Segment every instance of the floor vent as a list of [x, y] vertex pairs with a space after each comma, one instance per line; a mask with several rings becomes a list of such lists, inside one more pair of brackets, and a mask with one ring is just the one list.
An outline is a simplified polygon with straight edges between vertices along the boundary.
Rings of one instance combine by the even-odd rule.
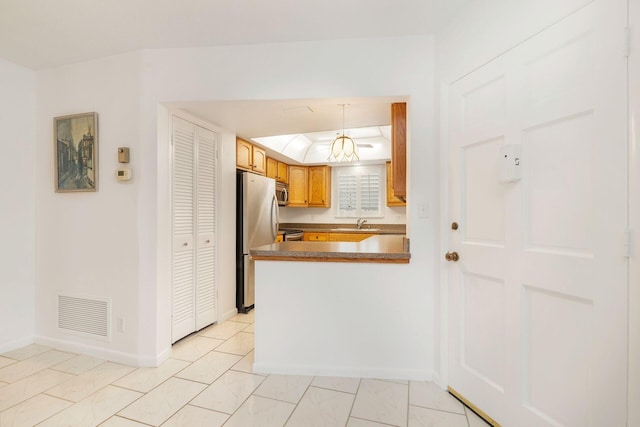
[[74, 334], [107, 340], [111, 340], [111, 301], [107, 298], [83, 297], [64, 294], [58, 294], [58, 327], [61, 331]]

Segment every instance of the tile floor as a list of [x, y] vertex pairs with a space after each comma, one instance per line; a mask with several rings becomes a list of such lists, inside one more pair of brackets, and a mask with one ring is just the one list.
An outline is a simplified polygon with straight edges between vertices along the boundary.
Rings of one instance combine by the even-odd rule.
[[252, 373], [253, 353], [253, 313], [236, 315], [226, 322], [208, 327], [174, 345], [170, 358], [157, 368], [134, 368], [86, 356], [73, 354], [35, 344], [0, 355], [0, 427], [32, 426], [93, 426], [116, 427], [164, 426], [213, 427], [282, 426], [293, 427], [336, 426], [345, 427], [416, 426], [487, 427], [482, 420], [445, 392], [429, 382], [273, 375], [263, 376]]

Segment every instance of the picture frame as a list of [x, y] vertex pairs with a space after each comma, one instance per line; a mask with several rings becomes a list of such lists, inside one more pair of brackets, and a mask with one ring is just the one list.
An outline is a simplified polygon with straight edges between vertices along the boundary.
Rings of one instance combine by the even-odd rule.
[[95, 192], [98, 188], [98, 114], [93, 112], [58, 117], [54, 117], [54, 171], [55, 191], [60, 193], [69, 192]]

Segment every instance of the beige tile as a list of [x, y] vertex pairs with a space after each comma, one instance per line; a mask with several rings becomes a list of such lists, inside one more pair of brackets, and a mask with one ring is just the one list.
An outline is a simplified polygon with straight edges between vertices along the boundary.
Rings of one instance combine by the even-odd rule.
[[386, 424], [383, 424], [367, 420], [351, 417], [348, 422], [346, 427], [387, 427], [390, 425]]
[[138, 399], [143, 394], [137, 392], [109, 385], [88, 397], [76, 403], [42, 423], [37, 427], [65, 427], [94, 426], [98, 425], [112, 416], [120, 410]]
[[270, 375], [255, 392], [255, 395], [293, 403], [297, 403], [303, 395], [314, 377], [300, 376], [278, 375]]
[[217, 348], [216, 347], [216, 351], [240, 355], [244, 356], [254, 349], [254, 334], [243, 332], [239, 332], [231, 338], [227, 340]]
[[184, 339], [186, 340], [181, 341], [173, 346], [170, 357], [176, 359], [185, 360], [191, 362], [195, 361], [223, 343], [225, 341], [195, 335], [195, 336]]
[[355, 395], [347, 393], [313, 387], [309, 387], [307, 391], [297, 406], [287, 424], [287, 427], [322, 427], [345, 426], [355, 397]]
[[212, 351], [174, 376], [177, 377], [209, 384], [213, 382], [232, 366], [238, 362], [241, 358], [240, 356], [224, 353], [220, 353], [216, 351]]
[[101, 359], [85, 355], [78, 355], [61, 363], [51, 367], [53, 369], [78, 375], [83, 373], [105, 362], [106, 360]]
[[37, 344], [33, 344], [8, 352], [3, 354], [5, 357], [17, 360], [24, 360], [42, 353], [52, 350], [52, 348], [45, 346]]
[[[249, 373], [253, 373], [253, 369], [254, 359], [255, 354], [253, 350], [245, 356], [237, 363], [230, 369], [234, 370]], [[262, 375], [265, 376], [267, 375]]]
[[229, 417], [229, 415], [202, 408], [189, 405], [186, 405], [166, 422], [161, 427], [218, 427], [222, 426]]
[[16, 382], [0, 388], [0, 411], [4, 410], [36, 395], [74, 377], [72, 374], [46, 369]]
[[135, 421], [120, 417], [117, 416], [113, 416], [99, 426], [101, 427], [148, 427], [148, 425], [146, 424], [139, 423]]
[[255, 310], [251, 310], [248, 314], [239, 313], [229, 319], [230, 321], [239, 322], [250, 324], [255, 322]]
[[490, 427], [490, 424], [489, 424], [476, 414], [472, 411], [469, 408], [465, 407], [465, 411], [468, 421], [469, 427]]
[[50, 350], [27, 359], [0, 369], [0, 381], [11, 383], [15, 382], [69, 359], [75, 356], [73, 354], [62, 352], [55, 350]]
[[451, 412], [459, 414], [465, 414], [463, 405], [446, 391], [431, 382], [411, 381], [409, 391], [409, 403], [412, 405], [428, 408]]
[[1, 356], [0, 357], [0, 368], [11, 365], [12, 364], [17, 363], [18, 360], [17, 359], [13, 359]]
[[242, 404], [265, 379], [265, 377], [241, 372], [232, 371], [228, 371], [190, 402], [193, 405], [229, 414], [235, 412]]
[[250, 324], [250, 325], [243, 329], [244, 332], [255, 333], [255, 323]]
[[181, 360], [169, 358], [158, 367], [154, 368], [140, 368], [118, 380], [114, 382], [114, 385], [146, 393], [179, 372], [191, 363]]
[[226, 321], [219, 324], [215, 324], [206, 328], [199, 333], [200, 337], [201, 336], [225, 340], [230, 338], [234, 335], [247, 327], [247, 323], [236, 322], [230, 321]]
[[134, 370], [135, 368], [110, 362], [106, 362], [74, 378], [51, 389], [46, 391], [47, 394], [75, 402], [77, 402], [101, 389]]
[[408, 389], [407, 385], [383, 381], [368, 379], [362, 379], [351, 414], [354, 417], [384, 423], [395, 425], [406, 425], [407, 421]]
[[0, 413], [0, 426], [5, 427], [33, 426], [40, 422], [70, 406], [72, 403], [64, 400], [42, 394], [39, 394], [7, 410]]
[[350, 393], [354, 394], [357, 392], [360, 382], [359, 378], [326, 377], [325, 377], [315, 377], [311, 385], [322, 388]]
[[296, 406], [290, 403], [273, 400], [256, 396], [251, 396], [245, 402], [227, 422], [224, 427], [245, 427], [249, 426], [256, 427], [282, 427]]
[[117, 414], [120, 416], [155, 426], [159, 426], [204, 389], [207, 385], [177, 378], [171, 378]]
[[466, 416], [449, 412], [430, 409], [414, 406], [409, 406], [409, 414], [408, 427], [468, 427]]

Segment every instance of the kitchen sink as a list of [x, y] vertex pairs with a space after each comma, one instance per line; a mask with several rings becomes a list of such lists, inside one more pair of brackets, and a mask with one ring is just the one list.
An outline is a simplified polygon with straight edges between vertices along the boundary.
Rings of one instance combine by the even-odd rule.
[[372, 232], [377, 232], [381, 230], [378, 228], [364, 228], [358, 229], [354, 227], [350, 228], [334, 228], [330, 230], [333, 232], [361, 232], [365, 233]]

